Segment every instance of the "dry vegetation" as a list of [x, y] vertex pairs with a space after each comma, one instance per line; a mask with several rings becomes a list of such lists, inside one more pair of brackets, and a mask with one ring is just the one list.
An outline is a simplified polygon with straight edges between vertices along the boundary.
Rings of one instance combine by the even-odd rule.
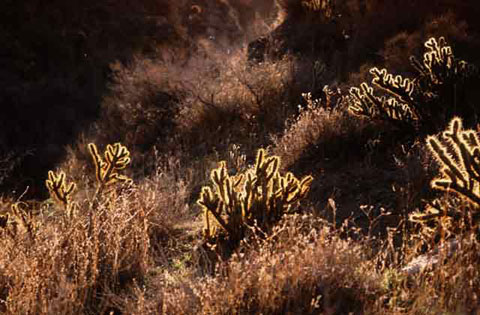
[[[287, 0], [151, 1], [87, 1], [83, 7], [67, 6], [56, 0], [43, 7], [38, 0], [23, 4], [8, 0], [2, 18], [12, 23], [0, 30], [8, 52], [0, 57], [2, 91], [0, 103], [5, 109], [0, 118], [0, 304], [1, 314], [474, 314], [480, 312], [480, 146], [478, 109], [480, 27], [476, 13], [480, 8], [474, 1]], [[30, 17], [30, 22], [19, 26], [18, 16]]]

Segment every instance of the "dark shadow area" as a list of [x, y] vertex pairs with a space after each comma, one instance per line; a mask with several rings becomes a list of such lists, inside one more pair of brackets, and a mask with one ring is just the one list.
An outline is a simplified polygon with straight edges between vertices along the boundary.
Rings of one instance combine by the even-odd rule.
[[120, 4], [103, 1], [43, 1], [39, 0], [17, 1], [5, 0], [0, 11], [0, 38], [3, 46], [0, 55], [0, 105], [2, 109], [0, 141], [0, 160], [5, 160], [13, 151], [19, 160], [0, 183], [0, 192], [20, 194], [29, 185], [28, 198], [44, 193], [43, 185], [36, 187], [35, 183], [42, 183], [48, 170], [54, 167], [63, 154], [65, 145], [72, 142], [97, 116], [100, 101], [105, 90], [109, 75], [109, 64], [116, 60], [127, 61], [134, 52], [150, 53], [156, 43], [181, 40], [167, 21], [169, 6], [166, 2], [145, 2], [127, 1]]
[[[110, 81], [112, 63], [118, 61], [123, 64], [128, 64], [136, 54], [146, 58], [157, 58], [167, 51], [172, 52], [177, 60], [188, 60], [198, 49], [196, 40], [205, 37], [227, 45], [242, 38], [250, 21], [256, 12], [250, 2], [236, 1], [234, 7], [220, 1], [135, 1], [131, 0], [119, 2], [105, 1], [54, 1], [32, 0], [22, 1], [4, 0], [1, 5], [0, 16], [0, 38], [3, 47], [0, 51], [0, 104], [2, 111], [0, 118], [0, 161], [7, 165], [1, 168], [0, 193], [19, 195], [29, 186], [27, 198], [39, 197], [46, 192], [42, 184], [48, 170], [54, 168], [64, 155], [64, 147], [71, 143], [99, 117], [101, 103]], [[266, 12], [272, 5], [273, 1], [262, 1], [261, 9]]]

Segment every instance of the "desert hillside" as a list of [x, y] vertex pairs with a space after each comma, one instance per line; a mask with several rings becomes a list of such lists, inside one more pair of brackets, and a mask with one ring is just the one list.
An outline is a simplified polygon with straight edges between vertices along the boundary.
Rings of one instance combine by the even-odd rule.
[[0, 281], [0, 313], [9, 314], [473, 314], [480, 312], [480, 71], [480, 3], [472, 0], [174, 0], [78, 1], [4, 0], [0, 6], [0, 107]]

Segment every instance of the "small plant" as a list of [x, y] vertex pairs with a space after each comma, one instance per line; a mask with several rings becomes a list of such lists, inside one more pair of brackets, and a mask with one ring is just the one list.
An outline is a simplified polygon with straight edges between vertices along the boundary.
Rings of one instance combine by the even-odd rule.
[[77, 184], [73, 183], [67, 184], [66, 180], [66, 176], [64, 172], [60, 172], [59, 174], [56, 174], [52, 171], [48, 171], [48, 178], [45, 183], [51, 197], [62, 205], [65, 210], [68, 218], [72, 216], [75, 205], [72, 201], [72, 196]]
[[330, 18], [333, 16], [334, 12], [334, 5], [333, 1], [327, 0], [303, 0], [302, 2], [301, 0], [301, 5], [305, 8], [310, 11], [316, 12], [320, 12], [320, 11], [324, 13], [325, 17]]
[[48, 178], [46, 181], [46, 185], [48, 189], [51, 196], [53, 197], [63, 205], [64, 205], [66, 208], [71, 201], [71, 195], [75, 189], [76, 186], [75, 183], [71, 183], [68, 186], [65, 179], [65, 173], [61, 172], [57, 175], [52, 171], [48, 171]]
[[211, 172], [211, 179], [214, 185], [213, 189], [208, 186], [203, 187], [197, 203], [204, 209], [205, 227], [204, 234], [207, 240], [213, 240], [218, 234], [217, 225], [226, 233], [229, 240], [237, 242], [244, 238], [247, 226], [257, 224], [260, 229], [269, 229], [285, 214], [295, 212], [300, 201], [305, 198], [310, 188], [313, 177], [308, 175], [299, 181], [292, 173], [288, 173], [284, 176], [279, 173], [280, 158], [276, 156], [267, 157], [265, 150], [260, 149], [257, 155], [255, 167], [242, 174], [232, 176], [228, 175], [225, 161], [220, 162], [219, 167]]
[[117, 182], [130, 183], [133, 181], [128, 177], [117, 172], [124, 169], [131, 163], [130, 154], [127, 148], [119, 143], [115, 143], [114, 145], [108, 145], [104, 153], [104, 160], [98, 152], [97, 146], [93, 143], [89, 143], [88, 147], [94, 162], [96, 178], [99, 185], [98, 188], [97, 194], [107, 186], [109, 186]]
[[434, 127], [441, 124], [455, 114], [465, 114], [474, 109], [467, 103], [461, 108], [456, 105], [463, 92], [462, 86], [470, 79], [477, 75], [477, 68], [465, 61], [457, 59], [443, 37], [437, 39], [431, 38], [425, 43], [426, 51], [421, 62], [413, 56], [410, 59], [412, 65], [418, 74], [415, 78], [405, 78], [400, 75], [393, 76], [385, 69], [371, 68], [370, 72], [374, 77], [372, 81], [373, 86], [387, 94], [380, 96], [375, 95], [373, 87], [364, 82], [359, 87], [352, 87], [349, 92], [353, 102], [348, 109], [354, 114], [387, 121], [399, 125], [403, 128], [412, 128]]
[[29, 237], [31, 241], [35, 240], [38, 230], [39, 226], [37, 222], [33, 219], [31, 211], [28, 210], [28, 204], [24, 202], [17, 202], [11, 205], [11, 211], [13, 223], [8, 227], [8, 231], [10, 234], [10, 236], [15, 236], [19, 230], [25, 232]]

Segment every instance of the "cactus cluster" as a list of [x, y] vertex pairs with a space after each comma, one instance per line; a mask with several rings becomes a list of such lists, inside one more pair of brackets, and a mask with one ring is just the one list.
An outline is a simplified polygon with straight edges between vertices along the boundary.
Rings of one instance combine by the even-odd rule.
[[467, 79], [471, 76], [477, 73], [478, 69], [473, 65], [466, 62], [466, 61], [455, 58], [451, 46], [448, 45], [444, 37], [440, 37], [438, 41], [434, 38], [431, 38], [425, 43], [426, 51], [423, 56], [423, 60], [419, 61], [415, 56], [410, 56], [410, 62], [419, 74], [419, 78], [423, 78], [425, 83], [433, 85], [441, 85], [446, 83], [451, 80], [459, 81], [457, 80]]
[[[374, 88], [364, 81], [359, 87], [351, 87], [350, 92], [352, 102], [349, 107], [350, 112], [357, 115], [388, 121], [417, 128], [427, 124], [435, 124], [435, 117], [440, 115], [451, 117], [451, 109], [447, 109], [447, 104], [451, 107], [447, 96], [453, 94], [453, 102], [456, 102], [460, 86], [468, 79], [476, 76], [478, 72], [476, 67], [454, 57], [451, 47], [447, 45], [446, 40], [442, 37], [438, 39], [431, 38], [424, 44], [426, 49], [421, 62], [413, 56], [410, 59], [412, 65], [418, 74], [413, 78], [406, 78], [399, 75], [394, 76], [385, 69], [371, 68], [370, 72], [373, 76], [372, 85], [386, 94], [379, 96], [375, 95]], [[443, 107], [438, 102], [444, 102]], [[453, 88], [454, 93], [450, 92]]]
[[[349, 107], [350, 112], [360, 116], [366, 116], [372, 118], [378, 118], [382, 120], [401, 122], [405, 122], [409, 124], [413, 124], [418, 120], [418, 116], [409, 104], [394, 97], [380, 96], [375, 96], [373, 87], [364, 82], [361, 84], [360, 88], [354, 87], [350, 88], [350, 94], [353, 98], [353, 102]], [[386, 69], [380, 70], [374, 68], [369, 71], [372, 73], [386, 73]], [[401, 81], [406, 81], [403, 77]], [[377, 80], [380, 81], [385, 82], [382, 80]]]
[[231, 241], [239, 241], [244, 237], [247, 226], [256, 224], [261, 228], [268, 229], [284, 215], [295, 211], [299, 203], [308, 194], [313, 177], [307, 176], [300, 180], [291, 173], [281, 175], [279, 169], [281, 159], [277, 156], [267, 156], [265, 150], [260, 149], [257, 154], [255, 166], [244, 173], [233, 176], [228, 175], [225, 161], [219, 162], [219, 167], [211, 172], [211, 179], [213, 183], [213, 189], [208, 186], [203, 187], [197, 203], [203, 208], [205, 221], [204, 237], [208, 240], [214, 239], [217, 235], [219, 226]]
[[[118, 182], [129, 183], [133, 182], [129, 177], [119, 174], [118, 171], [125, 169], [130, 162], [130, 154], [127, 148], [119, 143], [112, 145], [108, 145], [104, 153], [104, 159], [99, 153], [95, 144], [89, 143], [88, 147], [92, 156], [95, 167], [96, 178], [98, 183], [95, 199], [104, 188]], [[51, 198], [63, 207], [66, 220], [72, 219], [75, 213], [77, 204], [71, 200], [76, 188], [76, 183], [67, 183], [66, 176], [64, 172], [55, 173], [54, 171], [48, 171], [48, 178], [45, 183]], [[25, 230], [32, 235], [35, 229], [32, 225], [32, 203], [22, 202], [12, 203], [11, 210], [7, 213], [2, 215], [0, 223], [6, 226], [11, 222]], [[41, 204], [39, 208], [44, 208]]]

